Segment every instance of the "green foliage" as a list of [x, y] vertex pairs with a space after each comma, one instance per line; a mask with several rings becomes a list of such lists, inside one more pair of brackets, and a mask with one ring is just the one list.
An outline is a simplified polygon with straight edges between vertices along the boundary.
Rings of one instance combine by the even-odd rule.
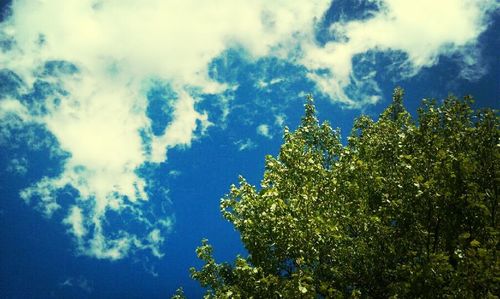
[[174, 299], [184, 299], [186, 298], [184, 294], [184, 292], [182, 288], [178, 288], [180, 289], [177, 289], [175, 294], [170, 298]]
[[191, 269], [192, 277], [207, 289], [205, 298], [404, 298], [412, 297], [433, 298], [495, 298], [500, 292], [499, 230], [498, 207], [500, 171], [499, 116], [492, 110], [472, 111], [470, 97], [460, 100], [449, 96], [441, 106], [434, 101], [423, 100], [416, 123], [402, 105], [403, 91], [398, 88], [394, 93], [392, 104], [375, 121], [364, 115], [356, 120], [347, 145], [343, 146], [338, 133], [327, 123], [319, 124], [311, 96], [305, 106], [305, 115], [295, 133], [285, 129], [284, 142], [277, 157], [266, 156], [264, 177], [258, 189], [241, 177], [238, 186], [233, 185], [221, 203], [222, 214], [241, 234], [241, 238], [250, 255], [245, 258], [239, 256], [233, 264], [217, 264], [212, 255], [212, 248], [205, 239], [197, 251], [198, 257], [206, 263], [200, 270]]

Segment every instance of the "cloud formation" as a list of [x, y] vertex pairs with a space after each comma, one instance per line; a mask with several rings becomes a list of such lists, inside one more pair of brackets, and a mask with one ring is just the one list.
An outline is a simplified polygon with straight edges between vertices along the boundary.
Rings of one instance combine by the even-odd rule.
[[[147, 179], [137, 172], [144, 164], [166, 162], [168, 150], [175, 147], [185, 147], [213, 124], [209, 112], [196, 109], [200, 94], [221, 94], [237, 87], [237, 82], [227, 83], [214, 80], [208, 73], [209, 64], [228, 49], [241, 47], [253, 58], [272, 56], [305, 67], [320, 92], [348, 107], [358, 107], [379, 101], [373, 72], [364, 73], [362, 77], [353, 73], [353, 58], [368, 51], [391, 51], [403, 54], [402, 65], [406, 76], [411, 76], [421, 68], [434, 64], [439, 56], [459, 51], [473, 44], [487, 24], [487, 15], [495, 5], [494, 1], [420, 1], [412, 3], [399, 0], [374, 1], [381, 7], [371, 18], [334, 23], [329, 26], [336, 38], [321, 45], [315, 39], [315, 28], [330, 4], [327, 0], [303, 1], [245, 1], [223, 0], [204, 2], [197, 1], [79, 0], [28, 1], [13, 1], [11, 16], [0, 24], [0, 66], [13, 72], [12, 81], [20, 86], [15, 90], [0, 94], [0, 122], [18, 125], [39, 125], [49, 131], [57, 141], [58, 149], [69, 154], [59, 175], [45, 177], [20, 193], [26, 201], [37, 200], [44, 214], [50, 217], [57, 211], [64, 213], [63, 223], [74, 238], [79, 253], [103, 259], [119, 259], [138, 249], [150, 250], [154, 256], [160, 256], [165, 233], [171, 229], [173, 219], [167, 215], [148, 217], [147, 203], [159, 199], [149, 196]], [[153, 122], [147, 113], [150, 104], [147, 94], [158, 81], [170, 85], [175, 96], [167, 94], [160, 97], [167, 105], [171, 118], [164, 128], [153, 129]], [[108, 225], [110, 215], [131, 217], [146, 228], [138, 234], [126, 223], [113, 228]], [[70, 187], [78, 193], [69, 205], [63, 206], [58, 199], [60, 191]], [[259, 83], [261, 88], [271, 88], [287, 78], [276, 78]], [[248, 138], [238, 144], [240, 150], [252, 148], [253, 144]], [[269, 126], [259, 126], [258, 133], [270, 137]], [[277, 113], [276, 124], [282, 125], [284, 116]], [[353, 84], [358, 92], [346, 92]], [[230, 100], [220, 97], [229, 106]]]
[[[292, 4], [288, 1], [275, 2], [261, 1], [221, 1], [206, 3], [195, 1], [103, 1], [21, 1], [13, 1], [11, 15], [0, 27], [3, 48], [0, 57], [0, 64], [20, 78], [25, 92], [33, 94], [36, 101], [24, 101], [20, 99], [2, 99], [0, 114], [4, 122], [13, 115], [23, 124], [37, 124], [46, 128], [57, 140], [59, 147], [70, 155], [65, 162], [62, 173], [54, 177], [46, 177], [20, 193], [25, 201], [36, 199], [45, 215], [50, 216], [62, 209], [65, 216], [63, 222], [75, 239], [79, 253], [104, 259], [120, 259], [136, 249], [150, 249], [154, 255], [161, 256], [160, 246], [172, 224], [172, 219], [148, 219], [144, 210], [145, 203], [152, 200], [146, 190], [146, 180], [137, 173], [137, 169], [146, 162], [160, 163], [166, 160], [167, 149], [179, 146], [189, 146], [196, 132], [210, 126], [207, 113], [195, 110], [196, 93], [219, 93], [228, 87], [209, 78], [207, 68], [211, 60], [231, 45], [243, 47], [257, 57], [273, 53], [273, 47], [294, 43], [305, 27], [313, 31], [313, 18], [321, 15], [328, 3], [324, 1], [308, 1], [301, 4]], [[146, 95], [154, 81], [168, 82], [177, 96], [169, 108], [173, 118], [160, 135], [152, 134], [151, 119], [146, 116], [148, 104]], [[108, 219], [112, 213], [119, 215], [128, 213], [148, 229], [141, 236], [124, 227], [108, 227]], [[78, 195], [68, 207], [63, 207], [58, 198], [61, 189], [73, 187]]]
[[267, 138], [271, 139], [272, 137], [270, 130], [269, 125], [265, 124], [261, 124], [256, 127], [257, 134], [258, 134]]
[[80, 277], [70, 277], [66, 278], [63, 282], [59, 283], [59, 287], [63, 288], [70, 287], [75, 287], [80, 289], [89, 294], [90, 294], [94, 291], [93, 283], [84, 277], [82, 276], [78, 276]]
[[[477, 52], [473, 51], [477, 38], [488, 27], [489, 14], [499, 7], [496, 1], [454, 0], [435, 1], [431, 0], [412, 1], [396, 0], [373, 0], [364, 2], [375, 3], [380, 9], [367, 18], [336, 22], [330, 25], [329, 30], [335, 38], [320, 47], [313, 43], [304, 45], [304, 56], [301, 62], [311, 70], [322, 70], [322, 72], [312, 72], [308, 75], [315, 81], [321, 91], [331, 97], [333, 101], [341, 102], [347, 106], [359, 108], [367, 104], [374, 104], [380, 100], [379, 89], [375, 79], [376, 70], [365, 71], [360, 74], [353, 73], [353, 60], [356, 56], [372, 51], [388, 53], [397, 58], [396, 67], [401, 77], [412, 77], [421, 69], [436, 64], [440, 56], [461, 55], [464, 66], [474, 67], [477, 62]], [[482, 71], [476, 67], [476, 71]]]

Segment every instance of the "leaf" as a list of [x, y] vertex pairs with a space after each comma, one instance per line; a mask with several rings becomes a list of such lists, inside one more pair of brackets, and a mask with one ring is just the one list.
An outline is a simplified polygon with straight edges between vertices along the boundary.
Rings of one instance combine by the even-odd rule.
[[298, 287], [300, 292], [304, 294], [307, 293], [308, 289], [307, 291], [307, 288], [301, 285], [299, 285], [299, 287]]
[[478, 247], [480, 246], [480, 242], [478, 240], [474, 240], [470, 242], [470, 245], [473, 247]]

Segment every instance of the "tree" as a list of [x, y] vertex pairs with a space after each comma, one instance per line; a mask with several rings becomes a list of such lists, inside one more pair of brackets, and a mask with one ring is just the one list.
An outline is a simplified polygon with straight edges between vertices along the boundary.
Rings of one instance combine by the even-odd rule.
[[241, 239], [249, 253], [248, 257], [238, 256], [233, 264], [216, 262], [212, 256], [212, 248], [205, 239], [195, 252], [205, 264], [199, 270], [191, 268], [191, 276], [207, 289], [205, 298], [380, 298], [433, 297], [473, 298], [496, 297], [500, 292], [499, 227], [498, 210], [500, 155], [499, 115], [490, 109], [475, 111], [471, 108], [472, 98], [466, 97], [462, 100], [450, 96], [440, 106], [434, 101], [424, 100], [418, 112], [418, 120], [414, 121], [403, 105], [403, 90], [396, 88], [392, 102], [376, 122], [367, 116], [357, 118], [346, 146], [341, 143], [339, 133], [326, 122], [319, 124], [312, 98], [308, 98], [301, 124], [294, 133], [285, 128], [284, 142], [277, 157], [267, 156], [265, 160], [265, 172], [259, 189], [240, 177], [238, 186], [231, 186], [230, 191], [221, 201], [221, 212], [241, 234]]

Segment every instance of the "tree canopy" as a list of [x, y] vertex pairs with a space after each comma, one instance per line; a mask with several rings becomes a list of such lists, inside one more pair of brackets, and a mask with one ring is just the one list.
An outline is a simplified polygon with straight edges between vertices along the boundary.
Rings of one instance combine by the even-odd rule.
[[191, 268], [191, 276], [206, 288], [205, 298], [404, 298], [412, 297], [439, 298], [473, 298], [496, 297], [500, 292], [499, 230], [498, 207], [500, 171], [499, 117], [497, 112], [491, 109], [473, 110], [471, 96], [460, 99], [450, 96], [441, 103], [425, 99], [418, 111], [418, 117], [415, 121], [403, 106], [403, 89], [396, 88], [392, 102], [376, 121], [364, 115], [356, 120], [346, 144], [342, 144], [339, 133], [326, 122], [319, 124], [312, 98], [308, 97], [303, 118], [297, 130], [292, 132], [285, 128], [283, 144], [277, 157], [266, 156], [264, 176], [258, 188], [240, 177], [238, 186], [233, 185], [221, 202], [221, 214], [236, 227], [248, 252], [248, 257], [238, 256], [233, 263], [217, 263], [212, 256], [213, 249], [205, 239], [195, 252], [205, 264], [199, 269]]

